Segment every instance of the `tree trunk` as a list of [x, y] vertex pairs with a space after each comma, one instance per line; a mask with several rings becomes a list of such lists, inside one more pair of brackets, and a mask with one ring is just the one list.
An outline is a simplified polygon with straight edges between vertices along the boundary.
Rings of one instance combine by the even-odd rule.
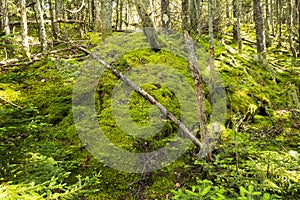
[[265, 33], [266, 47], [270, 47], [271, 45], [270, 34], [269, 36], [270, 32], [270, 29], [269, 24], [270, 20], [269, 5], [269, 0], [265, 0], [265, 13], [266, 11], [265, 16], [266, 16], [265, 21]]
[[158, 51], [164, 46], [163, 42], [159, 39], [156, 31], [155, 31], [153, 22], [152, 22], [150, 17], [146, 10], [146, 9], [142, 1], [140, 0], [135, 0], [135, 4], [140, 18], [141, 18], [143, 30], [149, 42], [151, 47], [154, 51]]
[[119, 14], [119, 8], [120, 0], [116, 0], [116, 8], [115, 9], [116, 13], [116, 17], [115, 30], [117, 30], [119, 26], [119, 16], [120, 12]]
[[23, 49], [25, 53], [26, 56], [30, 59], [31, 56], [29, 50], [28, 35], [27, 23], [26, 6], [26, 0], [21, 0], [20, 3], [21, 20], [22, 37], [22, 41]]
[[170, 27], [170, 13], [169, 4], [169, 0], [161, 0], [161, 13], [162, 27], [166, 29], [169, 29]]
[[274, 0], [270, 0], [270, 8], [271, 6], [270, 12], [270, 16], [272, 31], [272, 35], [274, 38], [275, 34], [274, 21], [273, 12], [274, 14], [273, 1]]
[[233, 42], [237, 44], [238, 44], [238, 47], [240, 53], [242, 50], [242, 44], [240, 28], [240, 17], [241, 7], [240, 0], [233, 0], [233, 15], [234, 19], [233, 30]]
[[47, 1], [49, 2], [50, 12], [50, 18], [51, 22], [52, 34], [55, 40], [56, 38], [57, 40], [57, 29], [56, 31], [57, 26], [55, 22], [55, 18], [54, 11], [53, 7], [52, 0]]
[[298, 11], [298, 39], [299, 47], [298, 48], [300, 52], [300, 4], [299, 0], [298, 1], [298, 9], [297, 7]]
[[122, 30], [123, 18], [123, 1], [122, 0], [118, 0], [120, 1], [120, 17], [119, 30]]
[[103, 0], [94, 0], [95, 12], [94, 10], [95, 17], [94, 21], [95, 31], [100, 32], [101, 32], [101, 25], [102, 21], [101, 16], [102, 12], [101, 11], [101, 1], [105, 1]]
[[103, 40], [112, 34], [112, 0], [101, 0], [101, 26], [102, 40]]
[[277, 23], [278, 31], [279, 37], [278, 35], [279, 39], [278, 37], [279, 42], [278, 46], [281, 46], [282, 40], [282, 20], [283, 22], [282, 18], [283, 20], [282, 13], [282, 0], [277, 0], [277, 10], [278, 8]]
[[[62, 8], [62, 0], [55, 0], [55, 19], [57, 20], [61, 20], [62, 18], [62, 10], [61, 12]], [[55, 23], [56, 25], [56, 34], [59, 35], [60, 33], [60, 25], [59, 23]]]
[[190, 31], [189, 18], [189, 0], [182, 0], [182, 30], [185, 31]]
[[293, 12], [292, 5], [292, 0], [288, 0], [287, 2], [288, 18], [288, 26], [289, 38], [289, 42], [290, 48], [292, 52], [294, 58], [297, 58], [297, 53], [295, 49], [295, 47], [293, 41], [293, 29], [292, 31], [293, 23], [293, 14], [292, 10]]
[[253, 0], [253, 5], [254, 17], [256, 33], [256, 39], [257, 51], [259, 58], [260, 61], [263, 61], [264, 64], [266, 60], [266, 48], [264, 30], [263, 14], [262, 9], [262, 4], [261, 0]]
[[[213, 23], [214, 19], [213, 6], [213, 0], [208, 0], [208, 13], [209, 41], [210, 61], [210, 79], [209, 84], [211, 104], [214, 104], [215, 100], [214, 101], [215, 82], [215, 76], [214, 53], [214, 30]], [[211, 149], [212, 148], [210, 144], [210, 136], [208, 132], [206, 131], [202, 137], [202, 142], [204, 150], [205, 151], [209, 153], [206, 155], [205, 155], [208, 161], [210, 161], [212, 160]]]
[[230, 13], [229, 4], [229, 0], [226, 0], [226, 18], [229, 19], [230, 19]]
[[200, 25], [199, 27], [200, 20], [199, 22], [200, 14], [200, 0], [190, 0], [190, 28], [195, 34], [199, 34], [200, 30], [199, 29]]
[[[8, 4], [8, 0], [2, 0], [3, 11], [2, 16], [3, 21], [2, 25], [6, 36], [10, 35], [9, 17]], [[3, 40], [6, 47], [5, 48], [5, 56], [6, 58], [10, 58], [14, 56], [13, 48], [10, 45], [13, 43], [8, 39]]]
[[37, 0], [36, 2], [36, 6], [38, 13], [40, 29], [40, 40], [42, 47], [42, 52], [44, 57], [47, 58], [48, 54], [48, 50], [46, 34], [45, 24], [44, 19], [44, 15], [40, 0]]

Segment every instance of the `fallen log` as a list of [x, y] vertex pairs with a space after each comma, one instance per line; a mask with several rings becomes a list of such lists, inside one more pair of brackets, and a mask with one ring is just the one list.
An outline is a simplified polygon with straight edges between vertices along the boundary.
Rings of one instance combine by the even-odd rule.
[[176, 125], [193, 143], [200, 149], [202, 149], [202, 143], [197, 139], [193, 133], [189, 131], [187, 127], [179, 120], [168, 110], [161, 104], [152, 96], [133, 82], [128, 78], [122, 74], [117, 70], [103, 60], [99, 58], [96, 54], [80, 46], [76, 45], [75, 45], [77, 48], [88, 54], [95, 60], [102, 64], [105, 68], [109, 70], [116, 76], [121, 80], [123, 81], [135, 91], [138, 93], [152, 104], [158, 107], [161, 113], [165, 115], [171, 121], [176, 124]]

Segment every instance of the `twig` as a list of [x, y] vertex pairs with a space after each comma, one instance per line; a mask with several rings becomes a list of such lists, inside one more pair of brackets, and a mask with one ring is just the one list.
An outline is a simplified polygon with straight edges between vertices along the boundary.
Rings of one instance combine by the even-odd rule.
[[0, 96], [0, 99], [5, 102], [11, 105], [20, 109], [24, 109], [22, 107], [15, 104], [7, 100]]

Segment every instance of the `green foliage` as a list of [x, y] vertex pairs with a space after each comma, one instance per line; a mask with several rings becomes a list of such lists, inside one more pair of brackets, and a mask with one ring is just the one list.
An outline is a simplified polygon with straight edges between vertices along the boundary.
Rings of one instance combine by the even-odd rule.
[[[228, 110], [226, 128], [222, 134], [222, 140], [213, 152], [214, 160], [210, 163], [196, 159], [196, 149], [192, 147], [179, 159], [168, 167], [153, 173], [148, 185], [143, 185], [140, 174], [131, 174], [114, 170], [94, 159], [81, 142], [76, 132], [71, 110], [71, 96], [75, 77], [79, 74], [78, 69], [81, 63], [74, 60], [53, 59], [46, 62], [37, 62], [30, 66], [11, 67], [0, 72], [0, 96], [22, 107], [21, 109], [3, 101], [0, 102], [0, 199], [136, 199], [140, 194], [146, 199], [224, 199], [299, 199], [299, 173], [300, 169], [299, 152], [300, 139], [299, 132], [299, 87], [300, 82], [298, 65], [292, 63], [288, 53], [281, 49], [271, 49], [268, 56], [272, 70], [262, 68], [253, 56], [256, 50], [251, 43], [244, 42], [242, 54], [237, 53], [236, 46], [231, 44], [231, 38], [223, 34], [223, 41], [216, 40], [216, 65], [222, 76], [228, 99]], [[177, 127], [168, 121], [156, 136], [143, 140], [139, 140], [123, 132], [112, 117], [111, 98], [113, 90], [118, 80], [112, 73], [106, 71], [99, 81], [95, 99], [99, 121], [108, 138], [121, 148], [133, 152], [143, 152], [145, 141], [151, 144], [150, 151], [166, 145], [177, 131]], [[155, 53], [147, 49], [125, 52], [124, 57], [112, 62], [113, 66], [124, 73], [141, 65], [165, 63], [187, 78], [191, 86], [194, 84], [186, 61], [180, 57], [165, 51]], [[141, 127], [149, 124], [149, 116], [154, 113], [151, 105], [134, 92], [129, 98], [130, 116]], [[178, 100], [168, 88], [149, 83], [141, 87], [154, 96], [177, 116], [181, 115], [178, 105]], [[242, 34], [249, 40], [255, 41], [255, 34], [251, 32], [252, 26], [242, 27], [242, 31], [250, 31], [248, 34]], [[89, 34], [91, 41], [85, 45], [94, 45], [102, 39], [96, 34]], [[199, 42], [204, 48], [208, 47], [208, 37], [202, 36]], [[108, 54], [114, 49], [124, 47], [108, 45], [103, 53]], [[208, 117], [211, 112], [210, 104], [207, 99]], [[209, 97], [207, 89], [204, 93]], [[234, 129], [240, 121], [239, 127]], [[178, 41], [179, 45], [184, 41]]]
[[197, 182], [198, 184], [194, 186], [193, 185], [191, 190], [184, 189], [186, 190], [180, 189], [176, 190], [178, 191], [172, 190], [172, 193], [175, 195], [171, 198], [174, 199], [182, 200], [197, 199], [202, 200], [206, 199], [215, 200], [224, 200], [226, 199], [224, 195], [223, 195], [225, 191], [224, 189], [217, 186], [214, 186], [212, 182], [208, 180], [198, 180]]
[[[9, 200], [20, 199], [26, 200], [37, 199], [74, 199], [75, 196], [79, 197], [92, 191], [86, 188], [94, 184], [98, 181], [101, 176], [101, 173], [95, 174], [91, 178], [87, 177], [83, 178], [81, 175], [77, 175], [77, 179], [76, 183], [68, 185], [65, 181], [71, 173], [66, 171], [58, 165], [60, 164], [52, 158], [47, 158], [46, 156], [42, 156], [36, 153], [30, 153], [30, 157], [28, 158], [27, 163], [23, 170], [14, 172], [17, 177], [24, 176], [24, 182], [18, 184], [14, 184], [11, 182], [4, 183], [0, 185], [0, 198]], [[98, 190], [93, 189], [93, 193]]]

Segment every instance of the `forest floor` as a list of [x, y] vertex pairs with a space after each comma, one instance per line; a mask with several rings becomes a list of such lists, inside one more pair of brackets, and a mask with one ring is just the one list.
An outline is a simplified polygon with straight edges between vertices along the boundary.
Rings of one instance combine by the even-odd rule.
[[[150, 173], [138, 174], [119, 171], [108, 167], [91, 155], [77, 133], [73, 119], [72, 106], [73, 85], [80, 73], [79, 68], [86, 63], [85, 53], [69, 44], [65, 43], [58, 44], [53, 50], [68, 49], [67, 53], [63, 51], [52, 55], [45, 61], [37, 61], [29, 65], [0, 66], [0, 199], [172, 199], [190, 199], [194, 196], [212, 199], [300, 199], [300, 67], [300, 60], [293, 60], [287, 44], [283, 43], [281, 48], [277, 48], [275, 42], [268, 50], [268, 67], [263, 67], [256, 57], [255, 38], [253, 33], [244, 30], [243, 52], [239, 53], [235, 44], [231, 44], [231, 36], [224, 35], [215, 41], [216, 68], [221, 75], [226, 93], [227, 111], [222, 136], [215, 149], [213, 163], [196, 157], [196, 148], [191, 146], [186, 153], [173, 163], [165, 168]], [[99, 111], [98, 118], [111, 140], [123, 148], [135, 152], [145, 150], [145, 143], [128, 137], [118, 128], [111, 115], [110, 100], [117, 79], [112, 73], [106, 72], [96, 88], [96, 107]], [[185, 60], [169, 52], [155, 52], [143, 49], [126, 52], [122, 59], [112, 64], [121, 71], [144, 65], [163, 63], [168, 66], [172, 66], [193, 83]], [[147, 123], [149, 104], [136, 94], [131, 96], [131, 115], [139, 124]], [[143, 87], [176, 114], [176, 100], [167, 88], [150, 85]], [[153, 149], [161, 147], [171, 140], [163, 140], [175, 133], [178, 129], [169, 121], [155, 138], [160, 141], [147, 140]], [[102, 39], [93, 33], [85, 37], [85, 46], [95, 46]], [[94, 47], [93, 51], [106, 50], [105, 54], [117, 47], [108, 43], [105, 47]], [[208, 49], [208, 36], [203, 36], [198, 40], [203, 49]], [[206, 101], [208, 117], [211, 113], [209, 101]], [[71, 58], [67, 55], [80, 55]], [[121, 33], [115, 33], [115, 37]]]

